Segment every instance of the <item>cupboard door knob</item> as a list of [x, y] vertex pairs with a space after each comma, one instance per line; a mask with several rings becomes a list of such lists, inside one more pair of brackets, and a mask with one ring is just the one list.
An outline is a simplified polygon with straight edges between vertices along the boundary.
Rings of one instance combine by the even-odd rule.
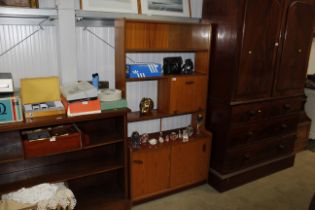
[[206, 152], [206, 144], [203, 144], [202, 148], [203, 152]]
[[256, 115], [256, 111], [252, 110], [247, 113], [251, 116], [255, 116]]
[[291, 109], [291, 105], [289, 104], [284, 104], [283, 108], [284, 106], [284, 109], [289, 110]]
[[243, 156], [245, 160], [248, 160], [252, 157], [248, 154], [246, 154]]
[[248, 139], [249, 138], [253, 136], [255, 134], [251, 131], [250, 130], [247, 134]]
[[194, 81], [186, 81], [185, 83], [186, 85], [190, 85], [194, 84]]
[[276, 47], [280, 45], [279, 44], [277, 41], [275, 44]]
[[298, 53], [302, 53], [302, 49], [298, 49]]
[[143, 161], [141, 160], [133, 160], [133, 163], [138, 164], [143, 164]]
[[251, 55], [252, 53], [251, 49], [248, 53], [249, 54]]
[[285, 129], [289, 126], [287, 124], [283, 123], [282, 125], [281, 123], [281, 128], [284, 129]]
[[281, 150], [285, 149], [285, 145], [281, 144], [277, 146], [279, 147], [278, 148]]

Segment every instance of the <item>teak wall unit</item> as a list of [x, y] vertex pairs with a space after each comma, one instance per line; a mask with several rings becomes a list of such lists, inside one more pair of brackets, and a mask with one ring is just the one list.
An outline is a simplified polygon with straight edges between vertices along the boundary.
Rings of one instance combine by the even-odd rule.
[[247, 182], [287, 167], [292, 166], [294, 161], [293, 148], [296, 137], [299, 114], [303, 105], [304, 85], [314, 25], [314, 0], [239, 0], [235, 1], [223, 0], [205, 0], [203, 8], [203, 18], [214, 23], [211, 62], [210, 66], [208, 110], [206, 127], [214, 133], [213, 149], [210, 167], [209, 183], [220, 191], [224, 191]]
[[[158, 80], [158, 108], [148, 115], [141, 115], [137, 112], [128, 113], [128, 121], [130, 122], [162, 118], [167, 117], [184, 114], [192, 114], [192, 124], [196, 129], [196, 115], [201, 114], [205, 117], [210, 47], [211, 28], [210, 24], [165, 22], [155, 21], [131, 20], [117, 20], [115, 24], [116, 26], [116, 69], [116, 87], [123, 90], [124, 96], [126, 93], [126, 82], [139, 82], [149, 80]], [[153, 147], [148, 146], [143, 146], [139, 149], [130, 149], [131, 196], [132, 202], [138, 202], [185, 187], [202, 182], [206, 181], [209, 165], [209, 157], [212, 137], [208, 132], [202, 131], [200, 135], [193, 136], [188, 143], [184, 143], [179, 140], [173, 142], [161, 144]], [[195, 60], [194, 65], [195, 72], [191, 75], [165, 75], [160, 77], [150, 78], [127, 79], [125, 74], [126, 54], [130, 52], [136, 53], [149, 52], [191, 52], [195, 53]], [[157, 138], [159, 134], [149, 134]]]
[[[64, 116], [35, 118], [21, 123], [12, 123], [0, 125], [0, 159], [0, 194], [7, 193], [24, 187], [28, 187], [45, 182], [53, 183], [66, 181], [74, 193], [77, 200], [77, 205], [75, 209], [130, 209], [128, 176], [126, 130], [127, 116], [128, 108], [114, 111], [106, 111], [100, 114], [97, 114], [68, 118]], [[82, 138], [82, 147], [70, 150], [61, 147], [58, 153], [42, 155], [38, 157], [30, 158], [24, 157], [23, 146], [21, 134], [23, 130], [43, 128], [61, 125], [71, 125], [74, 124], [79, 128]], [[42, 147], [42, 151], [48, 148]]]

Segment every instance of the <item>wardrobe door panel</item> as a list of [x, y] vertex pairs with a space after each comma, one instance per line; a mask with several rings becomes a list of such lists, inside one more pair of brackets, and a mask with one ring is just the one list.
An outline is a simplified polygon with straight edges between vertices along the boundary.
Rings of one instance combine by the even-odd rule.
[[236, 83], [235, 100], [245, 100], [265, 97], [269, 97], [271, 95], [274, 71], [274, 66], [279, 44], [282, 9], [282, 3], [278, 0], [268, 0], [258, 1], [246, 0], [245, 9], [243, 39], [239, 69], [238, 79]]
[[284, 40], [282, 54], [279, 67], [279, 71], [277, 73], [276, 85], [275, 86], [274, 95], [278, 96], [303, 94], [305, 80], [307, 68], [312, 37], [313, 32], [314, 14], [314, 8], [312, 4], [305, 1], [290, 1], [290, 3], [287, 12], [287, 17], [285, 29]]

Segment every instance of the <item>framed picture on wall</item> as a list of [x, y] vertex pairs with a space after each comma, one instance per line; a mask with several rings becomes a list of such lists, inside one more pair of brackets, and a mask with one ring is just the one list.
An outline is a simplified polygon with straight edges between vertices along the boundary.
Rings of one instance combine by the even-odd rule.
[[142, 14], [153, 15], [174, 16], [190, 17], [190, 1], [188, 0], [141, 0], [141, 10]]
[[81, 10], [96, 11], [114, 12], [121, 13], [138, 13], [138, 9], [137, 0], [81, 0]]

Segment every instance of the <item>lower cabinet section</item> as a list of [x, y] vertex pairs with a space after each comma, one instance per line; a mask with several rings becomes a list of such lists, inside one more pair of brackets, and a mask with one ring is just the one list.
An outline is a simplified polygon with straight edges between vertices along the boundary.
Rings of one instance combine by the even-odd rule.
[[158, 146], [142, 146], [142, 148], [137, 150], [133, 149], [130, 150], [131, 172], [131, 197], [132, 201], [139, 201], [184, 187], [199, 183], [207, 180], [208, 177], [209, 161], [211, 145], [211, 136], [201, 134], [201, 135], [194, 137], [188, 142], [184, 143], [178, 140], [172, 142], [156, 145]]

